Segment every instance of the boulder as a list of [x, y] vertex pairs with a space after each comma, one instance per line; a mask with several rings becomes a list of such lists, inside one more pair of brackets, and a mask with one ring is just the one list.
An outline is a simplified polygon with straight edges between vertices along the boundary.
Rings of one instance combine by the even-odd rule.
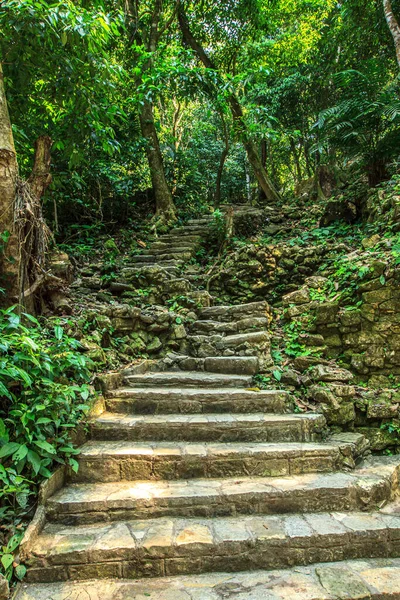
[[314, 381], [329, 382], [348, 382], [352, 380], [354, 376], [350, 371], [346, 369], [333, 367], [321, 364], [319, 364], [311, 368], [310, 372], [310, 376]]

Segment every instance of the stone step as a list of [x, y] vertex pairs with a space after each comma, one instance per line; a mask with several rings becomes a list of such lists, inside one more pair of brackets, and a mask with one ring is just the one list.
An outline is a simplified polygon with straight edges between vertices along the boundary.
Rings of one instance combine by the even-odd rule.
[[194, 243], [196, 246], [200, 241], [202, 236], [190, 234], [182, 236], [182, 234], [179, 236], [184, 238], [180, 239], [175, 235], [167, 234], [164, 235], [159, 237], [159, 242], [164, 243], [176, 242], [177, 245], [185, 245], [188, 243]]
[[287, 442], [307, 442], [320, 440], [325, 430], [326, 421], [323, 415], [309, 413], [305, 414], [287, 414], [283, 415], [259, 413], [247, 414], [208, 414], [186, 415], [179, 414], [159, 415], [127, 415], [123, 413], [105, 412], [92, 422], [90, 427], [92, 440], [154, 441], [249, 442], [266, 442], [270, 443]]
[[222, 413], [233, 412], [239, 413], [258, 412], [270, 412], [283, 413], [290, 405], [290, 398], [287, 392], [276, 390], [266, 390], [254, 391], [225, 387], [221, 389], [216, 388], [210, 389], [205, 388], [195, 389], [184, 387], [180, 389], [167, 387], [125, 388], [109, 391], [106, 401], [107, 410], [111, 411], [129, 414], [166, 414], [170, 413], [187, 414], [214, 412]]
[[[131, 277], [137, 274], [138, 269], [153, 269], [155, 265], [148, 263], [136, 263], [135, 266], [129, 267], [124, 267], [121, 271], [122, 277], [127, 278]], [[163, 263], [157, 263], [156, 267], [161, 269], [170, 275], [175, 276], [179, 276], [179, 265], [175, 264], [171, 265]]]
[[162, 290], [164, 294], [170, 294], [174, 293], [185, 294], [193, 289], [192, 284], [187, 280], [183, 278], [175, 278], [164, 282]]
[[152, 578], [141, 580], [103, 579], [99, 581], [64, 581], [60, 583], [20, 585], [14, 600], [79, 600], [83, 599], [100, 600], [126, 600], [130, 599], [143, 600], [148, 598], [155, 600], [329, 600], [399, 600], [400, 559], [388, 559], [348, 560], [344, 562], [334, 562], [320, 563], [305, 567], [298, 567], [294, 569], [265, 571], [260, 570], [234, 573], [211, 573], [200, 575]]
[[161, 247], [156, 247], [152, 246], [147, 252], [152, 255], [158, 256], [168, 254], [178, 255], [183, 254], [192, 254], [194, 251], [194, 247], [190, 246], [182, 246], [164, 245]]
[[333, 511], [372, 510], [393, 498], [396, 491], [400, 464], [399, 456], [394, 460], [390, 457], [379, 457], [367, 462], [361, 467], [350, 473], [315, 474], [295, 475], [285, 478], [271, 478], [253, 477], [217, 479], [194, 479], [186, 481], [131, 481], [90, 484], [72, 484], [58, 492], [48, 500], [46, 508], [47, 517], [50, 521], [71, 525], [123, 519], [141, 519], [168, 516], [195, 517], [215, 517], [246, 514], [274, 514]]
[[178, 251], [173, 253], [169, 252], [151, 253], [149, 252], [134, 256], [130, 258], [130, 263], [158, 263], [159, 262], [164, 263], [169, 261], [182, 260], [182, 261], [189, 260], [192, 256], [192, 251], [188, 251], [182, 252]]
[[178, 248], [185, 247], [191, 250], [195, 249], [198, 245], [198, 241], [200, 238], [193, 236], [193, 239], [189, 238], [189, 240], [187, 235], [183, 240], [175, 237], [166, 240], [160, 238], [152, 244], [150, 248], [156, 250], [154, 249], [174, 248]]
[[228, 306], [215, 306], [207, 308], [201, 311], [199, 315], [199, 320], [226, 321], [237, 321], [246, 318], [264, 318], [269, 316], [269, 306], [267, 302], [262, 301], [247, 304]]
[[213, 388], [230, 387], [237, 387], [252, 388], [252, 376], [213, 373], [191, 372], [190, 371], [184, 372], [178, 372], [165, 372], [147, 373], [125, 377], [124, 382], [131, 386], [137, 386], [141, 387], [153, 386], [200, 387], [209, 387]]
[[284, 568], [315, 563], [368, 558], [391, 558], [400, 555], [400, 516], [378, 512], [367, 514], [362, 512], [332, 513], [327, 512], [276, 516], [263, 516], [221, 517], [213, 519], [160, 518], [99, 523], [70, 527], [48, 522], [36, 540], [34, 552], [28, 560], [27, 582], [82, 580], [97, 578], [132, 578], [181, 575], [221, 571], [235, 571]]
[[270, 341], [270, 337], [268, 331], [255, 331], [255, 332], [226, 335], [217, 334], [213, 335], [188, 335], [186, 339], [189, 345], [190, 353], [192, 356], [201, 358], [221, 356], [227, 353], [235, 352], [236, 354], [247, 355], [256, 355], [260, 353], [263, 348], [266, 356], [269, 355]]
[[71, 474], [74, 482], [109, 482], [127, 480], [149, 479], [149, 480], [229, 477], [242, 476], [258, 476], [271, 477], [314, 472], [329, 472], [354, 467], [356, 458], [364, 449], [364, 436], [355, 434], [346, 434], [346, 438], [332, 439], [325, 443], [289, 443], [281, 444], [259, 443], [228, 443], [151, 442], [105, 441], [92, 440], [85, 443], [80, 449], [78, 473]]
[[187, 225], [191, 226], [196, 225], [209, 225], [213, 220], [213, 216], [211, 215], [209, 216], [195, 219], [191, 219], [187, 221]]
[[191, 327], [191, 333], [194, 335], [200, 335], [213, 334], [228, 335], [259, 330], [267, 329], [269, 325], [269, 319], [265, 317], [256, 317], [254, 318], [248, 318], [237, 321], [232, 321], [226, 322], [206, 320], [199, 320], [194, 322]]
[[191, 236], [195, 235], [201, 237], [205, 237], [209, 232], [209, 227], [204, 225], [194, 225], [192, 226], [178, 227], [174, 229], [169, 233], [174, 236], [178, 235], [181, 236]]

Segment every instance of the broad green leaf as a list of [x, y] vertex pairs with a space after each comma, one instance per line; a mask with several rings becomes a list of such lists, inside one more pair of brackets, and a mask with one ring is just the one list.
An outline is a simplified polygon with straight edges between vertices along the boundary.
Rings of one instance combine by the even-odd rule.
[[4, 554], [1, 558], [1, 562], [5, 570], [7, 570], [12, 564], [14, 559], [12, 554]]

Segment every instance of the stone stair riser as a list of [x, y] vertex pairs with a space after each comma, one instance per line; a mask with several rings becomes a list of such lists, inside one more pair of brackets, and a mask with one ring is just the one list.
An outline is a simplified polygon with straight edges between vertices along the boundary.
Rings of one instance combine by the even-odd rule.
[[320, 440], [322, 435], [324, 419], [322, 417], [322, 423], [290, 422], [292, 423], [274, 422], [255, 423], [247, 421], [223, 424], [210, 421], [206, 423], [155, 423], [151, 424], [141, 421], [135, 426], [111, 423], [96, 422], [91, 425], [91, 437], [95, 440], [152, 441], [228, 442], [265, 442], [269, 443], [288, 442], [307, 442]]
[[258, 412], [283, 413], [288, 406], [285, 396], [269, 396], [261, 394], [253, 394], [237, 396], [215, 396], [211, 394], [200, 396], [186, 396], [178, 392], [162, 398], [155, 393], [149, 394], [140, 394], [136, 397], [108, 398], [105, 403], [109, 411], [131, 414], [191, 414], [212, 412], [219, 413], [239, 413]]
[[189, 388], [222, 388], [220, 387], [233, 388], [242, 387], [251, 389], [253, 386], [253, 381], [251, 376], [230, 375], [224, 376], [219, 374], [205, 373], [195, 373], [177, 372], [165, 374], [161, 373], [154, 373], [150, 375], [136, 376], [125, 376], [124, 383], [133, 387], [146, 387], [158, 385], [164, 387], [177, 387], [178, 389]]
[[244, 517], [239, 521], [221, 520], [211, 525], [209, 521], [176, 521], [163, 519], [141, 522], [116, 523], [99, 530], [87, 530], [86, 535], [81, 542], [74, 540], [74, 536], [59, 536], [62, 552], [41, 552], [39, 543], [37, 556], [31, 558], [27, 581], [39, 581], [117, 577], [124, 578], [151, 577], [221, 571], [226, 572], [261, 569], [276, 569], [290, 566], [352, 559], [397, 557], [400, 551], [400, 519], [378, 518], [351, 513], [342, 519], [322, 513], [318, 515], [283, 517]]
[[[115, 483], [109, 485], [110, 489], [98, 491], [94, 485], [80, 485], [80, 496], [76, 485], [71, 487], [73, 499], [62, 495], [49, 500], [46, 507], [46, 516], [49, 521], [71, 526], [92, 523], [136, 519], [144, 519], [170, 516], [192, 518], [198, 517], [213, 518], [241, 515], [272, 515], [276, 514], [368, 510], [375, 511], [376, 507], [392, 499], [396, 491], [395, 479], [374, 477], [359, 480], [349, 475], [339, 475], [338, 481], [323, 475], [318, 477], [300, 476], [295, 479], [299, 487], [281, 487], [271, 479], [213, 480], [194, 480], [192, 486], [178, 482], [159, 483], [159, 488], [150, 488], [146, 482], [131, 482], [126, 485], [127, 490], [124, 494]], [[141, 489], [135, 493], [136, 485]], [[85, 489], [85, 498], [81, 495]], [[314, 488], [313, 481], [317, 483]]]
[[213, 454], [201, 449], [199, 455], [183, 454], [178, 447], [175, 452], [170, 451], [154, 457], [146, 448], [142, 452], [139, 448], [134, 455], [130, 454], [87, 456], [81, 454], [79, 461], [80, 467], [78, 473], [72, 475], [72, 482], [107, 482], [129, 480], [162, 480], [199, 478], [209, 478], [244, 476], [278, 477], [313, 472], [317, 473], [335, 471], [345, 467], [354, 466], [354, 462], [350, 456], [345, 457], [338, 448], [327, 450], [321, 449], [318, 453], [305, 450], [286, 454], [282, 451], [268, 452], [259, 451], [252, 453], [245, 450], [235, 452], [229, 447]]
[[226, 597], [225, 591], [238, 600], [334, 600], [342, 599], [365, 600], [399, 600], [400, 563], [398, 559], [370, 559], [342, 563], [319, 563], [312, 566], [298, 567], [294, 570], [265, 571], [232, 573], [214, 573], [203, 575], [138, 580], [125, 580], [70, 582], [56, 583], [51, 585], [43, 584], [33, 585], [23, 592], [23, 600], [59, 600], [67, 598], [73, 600], [88, 598], [95, 600], [138, 599], [150, 597], [160, 600], [221, 600], [221, 590]]

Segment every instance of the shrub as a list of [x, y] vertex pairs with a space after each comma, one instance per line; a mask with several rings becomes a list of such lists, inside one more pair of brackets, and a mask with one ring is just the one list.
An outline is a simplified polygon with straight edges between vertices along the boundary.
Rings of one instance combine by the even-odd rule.
[[14, 553], [21, 538], [25, 520], [33, 509], [39, 483], [50, 476], [54, 467], [60, 464], [67, 464], [77, 471], [78, 463], [74, 457], [78, 452], [71, 441], [70, 434], [89, 408], [85, 402], [89, 396], [89, 371], [84, 357], [79, 350], [79, 342], [65, 335], [61, 322], [56, 320], [52, 329], [43, 328], [33, 316], [28, 314], [17, 315], [15, 307], [0, 311], [0, 518], [3, 526], [0, 535], [0, 570], [10, 579], [14, 571], [18, 578], [23, 576], [24, 568], [14, 562]]

